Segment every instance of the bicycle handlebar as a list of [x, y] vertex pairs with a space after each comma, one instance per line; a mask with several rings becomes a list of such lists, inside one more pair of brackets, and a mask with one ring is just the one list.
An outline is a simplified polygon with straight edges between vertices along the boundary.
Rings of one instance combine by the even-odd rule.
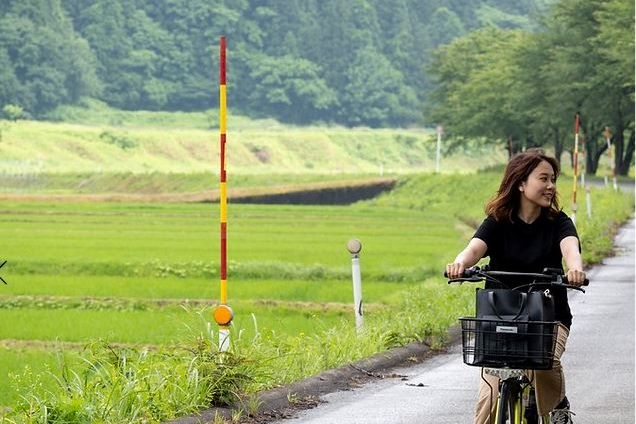
[[[584, 289], [578, 286], [569, 284], [566, 276], [562, 274], [562, 270], [545, 269], [543, 273], [527, 273], [521, 272], [493, 271], [475, 266], [470, 268], [465, 269], [461, 278], [454, 279], [450, 279], [448, 283], [459, 282], [480, 282], [485, 280], [492, 281], [502, 284], [496, 277], [504, 276], [509, 277], [534, 278], [534, 282], [515, 287], [514, 289], [539, 285], [548, 285], [559, 286], [580, 291], [585, 293]], [[584, 280], [583, 286], [589, 286], [589, 278]], [[443, 277], [448, 278], [446, 270]]]

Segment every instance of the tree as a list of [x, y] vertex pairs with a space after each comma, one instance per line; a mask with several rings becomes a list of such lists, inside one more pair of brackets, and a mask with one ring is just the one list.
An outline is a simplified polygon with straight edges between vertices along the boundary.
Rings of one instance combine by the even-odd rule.
[[[571, 113], [580, 111], [583, 118], [587, 151], [586, 172], [595, 173], [598, 166], [598, 160], [607, 147], [602, 134], [604, 127], [609, 125], [614, 131], [614, 143], [616, 147], [616, 167], [619, 174], [626, 174], [633, 155], [633, 146], [629, 141], [625, 144], [625, 136], [633, 132], [634, 112], [633, 89], [633, 73], [626, 74], [624, 66], [615, 66], [612, 60], [607, 58], [607, 50], [613, 48], [606, 43], [615, 43], [619, 33], [613, 30], [609, 32], [613, 36], [600, 36], [603, 32], [603, 22], [599, 17], [607, 16], [608, 4], [601, 0], [561, 0], [554, 8], [547, 24], [553, 42], [551, 62], [555, 67], [556, 76], [552, 89], [563, 105], [568, 106]], [[621, 33], [624, 44], [632, 46], [631, 61], [633, 65], [633, 14], [625, 20], [626, 26]], [[614, 0], [610, 3], [616, 8], [623, 3]], [[631, 59], [624, 59], [628, 64]]]
[[551, 42], [545, 34], [528, 34], [521, 45], [517, 46], [513, 59], [517, 64], [519, 71], [517, 75], [517, 81], [519, 101], [519, 109], [524, 111], [531, 136], [536, 145], [553, 145], [556, 159], [560, 162], [561, 156], [570, 143], [573, 118], [572, 112], [563, 106], [563, 93], [557, 92], [551, 89], [562, 80], [557, 69], [553, 66], [551, 58]]
[[438, 50], [429, 72], [434, 76], [437, 87], [432, 93], [431, 106], [426, 113], [429, 124], [443, 124], [448, 135], [458, 143], [465, 137], [478, 138], [485, 137], [488, 142], [497, 142], [512, 146], [511, 152], [517, 151], [531, 139], [527, 111], [521, 108], [523, 91], [521, 90], [518, 77], [521, 71], [514, 59], [514, 51], [525, 42], [525, 34], [519, 31], [507, 31], [491, 28], [477, 31], [456, 40]]
[[336, 104], [336, 97], [335, 93], [320, 76], [321, 70], [317, 65], [307, 60], [286, 56], [274, 58], [262, 55], [251, 63], [251, 79], [255, 82], [250, 98], [254, 107], [263, 113], [286, 118], [290, 122], [305, 124], [321, 114], [327, 115], [327, 111]]
[[20, 97], [21, 84], [15, 73], [8, 53], [6, 48], [0, 48], [0, 103], [16, 103]]
[[6, 119], [13, 121], [17, 121], [17, 120], [22, 118], [24, 114], [24, 109], [21, 107], [16, 105], [10, 104], [6, 104], [2, 109], [3, 114]]
[[13, 72], [7, 70], [2, 73], [3, 80], [13, 84], [14, 89], [2, 90], [7, 98], [0, 97], [1, 102], [9, 101], [18, 103], [34, 114], [40, 115], [60, 104], [76, 102], [82, 96], [98, 95], [100, 89], [99, 82], [95, 74], [94, 59], [88, 45], [73, 30], [72, 25], [61, 6], [60, 0], [40, 1], [33, 0], [28, 2], [9, 2], [7, 12], [0, 20], [0, 25], [3, 29], [0, 35], [0, 61], [9, 61]]
[[350, 125], [369, 125], [375, 127], [387, 125], [391, 122], [398, 125], [403, 125], [416, 119], [417, 109], [417, 99], [415, 93], [406, 86], [402, 75], [399, 70], [395, 69], [388, 59], [375, 50], [368, 48], [357, 53], [346, 74], [347, 79], [346, 88], [343, 94], [339, 110], [340, 120]]
[[621, 175], [626, 175], [633, 160], [634, 154], [635, 133], [634, 124], [634, 94], [635, 90], [634, 73], [635, 62], [634, 47], [634, 2], [627, 0], [610, 0], [600, 4], [598, 10], [593, 13], [598, 22], [598, 31], [593, 39], [593, 44], [598, 51], [601, 59], [596, 65], [603, 80], [608, 77], [613, 77], [610, 81], [614, 90], [614, 99], [612, 103], [613, 117], [610, 122], [614, 132], [613, 141], [616, 147], [615, 163], [617, 172]]
[[[527, 20], [527, 13], [545, 0], [432, 0], [425, 2], [414, 0], [350, 0], [216, 0], [3, 0], [0, 4], [0, 83], [0, 104], [15, 103], [40, 117], [59, 104], [78, 103], [83, 96], [96, 97], [115, 107], [133, 109], [200, 110], [218, 104], [215, 75], [217, 67], [218, 37], [225, 35], [228, 41], [228, 90], [231, 102], [243, 112], [275, 113], [274, 117], [291, 122], [331, 121], [352, 125], [408, 125], [419, 121], [418, 111], [427, 100], [430, 82], [424, 70], [434, 45], [445, 43], [479, 25], [479, 14], [485, 10], [497, 26]], [[287, 66], [298, 66], [297, 70], [276, 71], [269, 79], [261, 71], [277, 61]], [[274, 102], [272, 97], [277, 89], [286, 94]], [[266, 79], [268, 92], [258, 84]], [[306, 75], [308, 84], [299, 83]]]
[[[601, 131], [608, 125], [614, 130], [613, 140], [616, 147], [616, 168], [619, 173], [626, 173], [633, 159], [634, 149], [634, 76], [629, 67], [633, 65], [633, 14], [623, 14], [633, 9], [633, 4], [623, 0], [560, 0], [543, 22], [543, 30], [539, 33], [490, 29], [476, 31], [437, 50], [431, 73], [435, 76], [436, 87], [431, 96], [431, 104], [426, 113], [429, 123], [443, 123], [450, 134], [461, 141], [462, 137], [484, 137], [495, 140], [517, 140], [526, 146], [553, 144], [558, 159], [563, 151], [572, 147], [574, 115], [579, 111], [584, 121], [582, 137], [587, 151], [586, 172], [595, 173], [599, 159], [607, 147]], [[618, 30], [609, 16], [622, 12], [623, 26]]]
[[434, 47], [445, 44], [462, 35], [465, 33], [464, 27], [461, 21], [454, 12], [445, 7], [439, 7], [434, 13], [431, 19], [431, 25], [428, 27], [429, 31], [429, 35]]

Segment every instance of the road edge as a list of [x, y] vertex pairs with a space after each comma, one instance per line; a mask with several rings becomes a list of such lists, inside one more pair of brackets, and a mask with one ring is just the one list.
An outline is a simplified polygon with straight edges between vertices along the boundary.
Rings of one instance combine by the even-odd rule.
[[290, 411], [311, 408], [318, 404], [320, 396], [338, 391], [350, 389], [357, 386], [366, 379], [400, 377], [389, 372], [393, 369], [421, 362], [443, 352], [449, 347], [459, 342], [461, 335], [459, 327], [455, 326], [449, 329], [443, 347], [439, 349], [432, 349], [428, 344], [421, 342], [414, 342], [404, 346], [387, 350], [356, 362], [323, 372], [319, 374], [288, 385], [262, 392], [256, 395], [256, 402], [252, 399], [246, 399], [238, 404], [231, 407], [220, 407], [207, 409], [195, 414], [169, 421], [165, 424], [200, 424], [214, 422], [220, 418], [230, 420], [239, 414], [250, 415], [255, 418], [252, 422], [264, 422], [277, 418], [281, 418], [289, 415]]

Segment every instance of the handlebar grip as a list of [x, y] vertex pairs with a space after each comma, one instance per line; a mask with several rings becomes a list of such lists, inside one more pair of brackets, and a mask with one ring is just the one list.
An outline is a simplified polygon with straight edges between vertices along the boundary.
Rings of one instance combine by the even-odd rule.
[[[479, 270], [480, 270], [479, 267], [470, 267], [463, 270], [462, 277], [459, 278], [470, 278], [476, 276]], [[446, 278], [450, 278], [447, 273], [447, 271], [444, 271], [444, 277]]]
[[[583, 283], [582, 286], [589, 286], [590, 280], [586, 278]], [[564, 275], [563, 279], [563, 283], [567, 285], [571, 285], [571, 284]]]

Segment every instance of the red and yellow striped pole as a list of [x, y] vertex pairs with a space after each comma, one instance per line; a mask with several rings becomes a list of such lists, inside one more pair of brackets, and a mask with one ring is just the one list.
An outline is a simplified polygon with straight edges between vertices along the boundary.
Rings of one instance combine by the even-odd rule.
[[227, 304], [227, 185], [227, 178], [225, 166], [226, 128], [226, 119], [227, 115], [226, 108], [227, 97], [226, 86], [226, 42], [225, 37], [221, 37], [220, 42], [220, 71], [219, 75], [220, 87], [219, 96], [220, 100], [219, 111], [220, 145], [220, 303], [214, 311], [214, 318], [219, 327], [219, 350], [223, 352], [228, 351], [230, 344], [230, 333], [229, 329], [233, 318], [233, 311]]
[[575, 118], [575, 140], [573, 158], [573, 200], [572, 211], [573, 211], [571, 219], [576, 225], [577, 201], [577, 195], [578, 173], [579, 134], [580, 124], [580, 117], [579, 113], [576, 113]]

